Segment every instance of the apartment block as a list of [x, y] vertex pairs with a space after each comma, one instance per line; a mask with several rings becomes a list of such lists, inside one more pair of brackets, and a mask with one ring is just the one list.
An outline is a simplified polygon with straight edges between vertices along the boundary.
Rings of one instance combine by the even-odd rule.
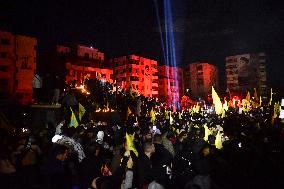
[[15, 35], [11, 33], [3, 31], [0, 31], [0, 86], [0, 93], [5, 94], [13, 95], [21, 104], [29, 104], [32, 100], [33, 89], [32, 86], [32, 81], [36, 68], [37, 42], [36, 38], [20, 35]]
[[110, 62], [113, 66], [114, 74], [114, 78], [119, 86], [124, 89], [129, 90], [131, 86], [133, 90], [147, 97], [158, 97], [158, 76], [157, 61], [142, 57], [134, 55], [127, 55], [129, 56], [124, 56], [116, 58], [110, 60]]
[[176, 67], [172, 67], [164, 65], [162, 66], [158, 66], [159, 88], [159, 92], [158, 90], [159, 95], [159, 99], [163, 100], [167, 102], [175, 102], [179, 101], [180, 97], [182, 97], [183, 93], [183, 72], [182, 68]]
[[212, 94], [210, 93], [213, 85], [215, 89], [218, 88], [218, 68], [215, 66], [205, 62], [195, 62], [197, 63], [192, 63], [187, 65], [184, 70], [184, 88], [186, 93], [192, 97], [196, 98], [200, 98], [207, 99], [208, 95]]
[[226, 57], [226, 72], [227, 84], [227, 88], [232, 95], [238, 95], [242, 96], [246, 95], [247, 91], [253, 92], [255, 87], [257, 90], [259, 95], [265, 95], [267, 92], [267, 86], [266, 63], [266, 57], [265, 53], [257, 53], [253, 54], [247, 54], [237, 55]]

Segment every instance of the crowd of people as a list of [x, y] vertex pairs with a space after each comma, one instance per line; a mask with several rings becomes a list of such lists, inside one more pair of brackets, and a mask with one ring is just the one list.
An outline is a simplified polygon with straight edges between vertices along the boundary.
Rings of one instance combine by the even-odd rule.
[[[284, 183], [282, 179], [284, 164], [283, 150], [284, 144], [284, 128], [280, 119], [272, 118], [273, 112], [273, 107], [266, 104], [240, 112], [238, 107], [228, 107], [224, 115], [218, 115], [210, 104], [200, 104], [189, 109], [180, 107], [170, 106], [153, 98], [148, 98], [131, 91], [120, 90], [114, 83], [103, 82], [99, 80], [87, 80], [85, 84], [85, 90], [90, 94], [76, 95], [73, 89], [65, 90], [66, 94], [60, 100], [64, 114], [58, 123], [48, 123], [37, 129], [26, 127], [20, 127], [11, 134], [5, 133], [5, 130], [1, 130], [0, 145], [0, 172], [1, 188], [7, 188], [86, 189], [90, 188], [105, 189], [148, 189], [197, 189], [280, 188], [284, 187]], [[101, 120], [93, 114], [98, 111], [107, 114], [116, 113], [120, 115], [121, 120]], [[69, 123], [73, 121], [72, 113], [79, 125], [74, 126]], [[85, 109], [84, 115], [78, 108], [81, 104]]]

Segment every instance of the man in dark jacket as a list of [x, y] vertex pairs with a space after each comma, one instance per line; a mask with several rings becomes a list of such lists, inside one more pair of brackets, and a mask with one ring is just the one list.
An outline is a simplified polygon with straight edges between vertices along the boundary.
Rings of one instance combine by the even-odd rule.
[[89, 146], [87, 152], [87, 157], [83, 159], [83, 160], [80, 166], [80, 172], [81, 188], [88, 188], [94, 178], [101, 177], [101, 168], [103, 164], [103, 158], [101, 150], [102, 150], [100, 146], [95, 144], [93, 144]]
[[155, 151], [155, 149], [154, 145], [150, 142], [146, 142], [143, 147], [144, 151], [144, 153], [139, 156], [138, 165], [137, 164], [138, 176], [138, 188], [141, 189], [148, 188], [148, 184], [152, 182], [154, 180], [152, 168], [152, 162], [150, 158]]
[[41, 173], [43, 177], [43, 184], [42, 188], [47, 189], [70, 189], [72, 184], [71, 179], [71, 174], [68, 170], [64, 162], [67, 158], [68, 150], [66, 146], [60, 145], [56, 145], [53, 150], [52, 157], [44, 163], [42, 167], [41, 168]]
[[164, 186], [165, 187], [170, 187], [168, 186], [171, 176], [171, 166], [173, 161], [173, 157], [171, 153], [162, 145], [162, 135], [158, 134], [157, 133], [154, 137], [154, 139], [155, 153], [153, 154], [151, 158], [153, 163], [153, 169], [156, 182]]

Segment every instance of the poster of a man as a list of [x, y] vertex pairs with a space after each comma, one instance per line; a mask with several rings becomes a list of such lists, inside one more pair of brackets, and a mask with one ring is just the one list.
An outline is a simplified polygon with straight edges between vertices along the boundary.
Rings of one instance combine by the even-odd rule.
[[238, 82], [239, 86], [240, 86], [244, 87], [249, 85], [250, 78], [249, 76], [250, 70], [249, 72], [250, 68], [250, 61], [248, 57], [245, 57], [243, 56], [239, 58], [238, 65]]
[[150, 70], [148, 65], [146, 65], [145, 68], [145, 76], [150, 76]]
[[149, 65], [145, 65], [144, 75], [145, 75], [144, 81], [144, 85], [146, 94], [151, 94], [152, 89], [151, 84], [152, 84], [151, 81], [151, 71]]

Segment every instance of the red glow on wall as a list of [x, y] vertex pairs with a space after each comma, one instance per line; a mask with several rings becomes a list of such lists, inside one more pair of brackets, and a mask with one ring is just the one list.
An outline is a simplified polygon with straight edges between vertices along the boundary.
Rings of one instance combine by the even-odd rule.
[[181, 68], [176, 67], [164, 66], [160, 66], [158, 67], [159, 83], [159, 99], [165, 100], [165, 101], [169, 103], [174, 102], [180, 101], [180, 97], [181, 97], [183, 93], [182, 78], [183, 72]]
[[125, 56], [117, 58], [112, 59], [111, 62], [113, 66], [113, 74], [118, 86], [127, 90], [131, 88], [134, 92], [138, 92], [142, 95], [149, 97], [158, 97], [158, 88], [157, 61], [134, 55], [128, 55], [130, 56]]

